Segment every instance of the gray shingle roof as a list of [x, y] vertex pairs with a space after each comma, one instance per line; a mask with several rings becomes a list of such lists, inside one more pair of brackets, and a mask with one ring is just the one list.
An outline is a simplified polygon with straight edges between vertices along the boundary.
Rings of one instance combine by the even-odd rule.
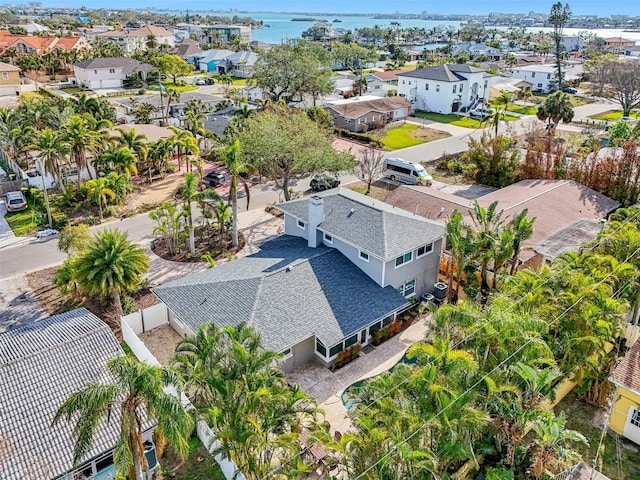
[[[5, 480], [48, 479], [63, 475], [71, 469], [73, 445], [72, 425], [63, 421], [52, 427], [51, 423], [56, 410], [70, 394], [89, 383], [108, 379], [107, 361], [124, 353], [107, 325], [94, 315], [82, 308], [43, 320], [0, 334], [0, 377], [2, 385], [0, 392], [0, 441], [7, 441], [9, 446], [8, 455], [4, 454], [0, 461], [1, 478]], [[109, 451], [115, 446], [119, 422], [112, 420], [108, 426], [104, 421], [98, 429], [94, 443], [87, 456], [87, 460]]]
[[[318, 228], [325, 232], [385, 261], [391, 260], [422, 245], [436, 241], [445, 235], [444, 225], [424, 218], [388, 204], [357, 193], [342, 187], [339, 191], [324, 192], [318, 195], [324, 198], [324, 219]], [[308, 199], [301, 199], [277, 205], [280, 210], [305, 222], [308, 222]]]
[[455, 82], [463, 80], [467, 80], [467, 77], [461, 74], [476, 73], [482, 72], [482, 70], [472, 66], [464, 64], [444, 64], [402, 73], [397, 76], [402, 77], [407, 77], [438, 81]]
[[247, 257], [167, 283], [152, 290], [192, 331], [196, 332], [201, 324], [211, 322], [218, 326], [236, 325], [245, 320], [260, 332], [265, 348], [280, 351], [314, 334], [327, 346], [331, 346], [377, 320], [407, 305], [406, 299], [391, 287], [382, 288], [336, 250], [325, 247], [309, 248], [306, 241], [300, 238], [284, 235], [263, 243], [259, 251]]
[[116, 68], [122, 68], [124, 73], [128, 73], [140, 71], [149, 71], [155, 68], [151, 65], [131, 58], [121, 57], [116, 57], [112, 58], [95, 58], [76, 63], [74, 66], [83, 69], [93, 69]]

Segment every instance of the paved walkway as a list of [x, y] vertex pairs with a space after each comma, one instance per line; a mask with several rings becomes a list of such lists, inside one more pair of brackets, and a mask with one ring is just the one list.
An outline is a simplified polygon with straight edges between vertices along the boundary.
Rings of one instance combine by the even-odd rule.
[[345, 389], [357, 381], [373, 377], [388, 370], [399, 362], [409, 346], [420, 340], [424, 339], [428, 329], [427, 321], [431, 318], [430, 314], [425, 314], [423, 319], [417, 321], [407, 329], [378, 346], [370, 353], [361, 355], [358, 359], [333, 372], [329, 369], [314, 362], [310, 362], [286, 374], [287, 382], [297, 385], [317, 401], [319, 405], [325, 412], [325, 418], [330, 424], [332, 432], [338, 431], [343, 432], [351, 428], [346, 409], [342, 401], [341, 396]]

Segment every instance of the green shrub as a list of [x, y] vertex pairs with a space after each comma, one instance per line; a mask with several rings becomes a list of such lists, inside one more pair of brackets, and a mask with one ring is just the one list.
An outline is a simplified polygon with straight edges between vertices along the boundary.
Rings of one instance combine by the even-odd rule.
[[508, 469], [500, 467], [498, 468], [488, 467], [486, 473], [485, 480], [514, 480], [514, 475], [513, 470]]
[[123, 295], [122, 298], [122, 309], [124, 314], [127, 315], [132, 313], [138, 310], [138, 309], [137, 305], [135, 301], [131, 296], [127, 295]]

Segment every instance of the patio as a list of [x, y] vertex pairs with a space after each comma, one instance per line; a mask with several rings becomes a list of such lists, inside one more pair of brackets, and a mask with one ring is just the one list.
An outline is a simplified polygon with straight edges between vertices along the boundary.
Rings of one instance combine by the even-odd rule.
[[317, 401], [319, 406], [325, 411], [325, 419], [330, 423], [332, 432], [344, 432], [351, 427], [347, 414], [347, 410], [342, 402], [341, 395], [347, 387], [360, 380], [370, 378], [386, 371], [398, 363], [408, 348], [412, 344], [425, 338], [431, 316], [428, 312], [415, 319], [414, 323], [405, 330], [377, 346], [368, 354], [362, 353], [360, 357], [334, 372], [314, 362], [310, 362], [286, 374], [286, 378], [289, 383], [299, 385], [303, 390]]

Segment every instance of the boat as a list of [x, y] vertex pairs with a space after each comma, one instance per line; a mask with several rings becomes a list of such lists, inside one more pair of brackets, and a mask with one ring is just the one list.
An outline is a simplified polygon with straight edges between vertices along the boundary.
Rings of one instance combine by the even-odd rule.
[[291, 21], [302, 22], [314, 22], [317, 20], [311, 17], [299, 17], [297, 18], [292, 18]]
[[343, 21], [339, 19], [335, 19], [334, 18], [333, 23], [341, 22]]

